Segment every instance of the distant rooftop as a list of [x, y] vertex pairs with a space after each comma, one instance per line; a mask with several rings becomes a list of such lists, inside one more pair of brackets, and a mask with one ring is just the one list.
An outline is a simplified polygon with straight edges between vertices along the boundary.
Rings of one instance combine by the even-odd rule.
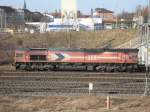
[[61, 18], [61, 13], [59, 12], [54, 12], [49, 14], [51, 15], [55, 18]]
[[13, 12], [17, 10], [15, 9], [10, 6], [0, 6], [0, 9], [2, 9], [6, 12]]
[[27, 9], [23, 9], [25, 13], [33, 13], [31, 11]]
[[104, 8], [97, 8], [94, 10], [100, 13], [115, 13], [112, 11], [108, 10]]

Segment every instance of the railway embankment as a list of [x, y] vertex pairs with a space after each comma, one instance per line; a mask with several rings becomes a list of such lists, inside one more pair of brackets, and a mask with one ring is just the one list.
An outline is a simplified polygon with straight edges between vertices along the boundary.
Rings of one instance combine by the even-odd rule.
[[109, 30], [94, 32], [83, 32], [85, 31], [79, 32], [57, 32], [53, 32], [42, 34], [16, 34], [12, 35], [4, 36], [0, 38], [0, 64], [4, 64], [13, 63], [14, 51], [16, 48], [29, 47], [33, 47], [60, 48], [95, 48], [112, 47], [112, 48], [123, 44], [124, 43], [129, 41], [137, 36], [137, 31], [135, 30], [122, 30], [116, 29], [118, 30]]

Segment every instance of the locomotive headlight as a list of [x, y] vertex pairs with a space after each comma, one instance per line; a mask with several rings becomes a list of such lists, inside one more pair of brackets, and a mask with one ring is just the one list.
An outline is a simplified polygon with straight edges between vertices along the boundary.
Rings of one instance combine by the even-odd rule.
[[48, 54], [47, 59], [51, 59], [51, 55], [49, 55]]

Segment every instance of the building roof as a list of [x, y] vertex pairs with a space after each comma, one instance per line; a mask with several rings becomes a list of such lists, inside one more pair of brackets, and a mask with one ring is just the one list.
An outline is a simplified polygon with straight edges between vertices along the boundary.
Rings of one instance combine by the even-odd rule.
[[50, 15], [51, 15], [55, 18], [61, 18], [61, 13], [57, 12], [53, 12], [55, 13], [50, 13]]
[[79, 15], [78, 18], [87, 18], [91, 17], [91, 15]]
[[103, 20], [103, 23], [116, 23], [116, 20]]
[[35, 15], [43, 16], [43, 14], [37, 11], [32, 13]]
[[17, 10], [9, 6], [0, 6], [0, 9], [2, 9], [6, 12], [13, 12]]
[[99, 13], [115, 13], [112, 11], [108, 10], [104, 8], [96, 8], [95, 11]]
[[26, 9], [21, 9], [24, 10], [25, 13], [29, 13], [32, 14], [32, 12], [30, 10]]

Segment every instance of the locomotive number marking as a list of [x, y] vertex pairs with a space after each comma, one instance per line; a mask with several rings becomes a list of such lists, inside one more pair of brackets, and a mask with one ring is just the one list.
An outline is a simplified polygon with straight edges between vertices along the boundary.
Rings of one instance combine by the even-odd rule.
[[97, 60], [97, 56], [92, 55], [94, 56], [90, 56], [84, 57], [88, 60]]
[[85, 59], [90, 61], [91, 60], [95, 61], [99, 59], [120, 59], [120, 57], [112, 57], [114, 56], [108, 57], [100, 56], [92, 55], [88, 55], [90, 56], [86, 56]]

